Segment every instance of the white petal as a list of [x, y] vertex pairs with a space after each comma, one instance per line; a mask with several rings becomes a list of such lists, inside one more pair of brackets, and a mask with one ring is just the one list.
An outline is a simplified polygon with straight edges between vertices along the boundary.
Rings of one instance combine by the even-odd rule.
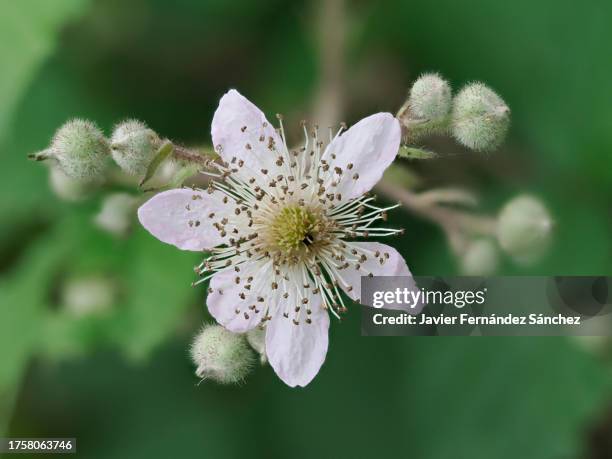
[[[245, 181], [253, 177], [257, 179], [258, 184], [262, 187], [268, 183], [278, 169], [276, 162], [280, 154], [277, 150], [285, 147], [274, 127], [269, 123], [261, 110], [233, 88], [225, 94], [221, 99], [213, 117], [211, 133], [214, 146], [224, 161], [230, 163], [230, 167], [239, 168], [239, 176]], [[268, 170], [268, 174], [262, 174], [262, 169]], [[244, 161], [244, 165], [239, 167], [239, 161]]]
[[[257, 279], [257, 273], [261, 274], [259, 263], [250, 263], [245, 265], [241, 265], [240, 272], [236, 272], [233, 268], [218, 273], [213, 276], [210, 283], [212, 292], [208, 294], [206, 302], [210, 313], [219, 323], [232, 332], [243, 333], [255, 327], [260, 323], [266, 312], [266, 305], [275, 300], [275, 296], [269, 295], [263, 284], [263, 276]], [[245, 285], [250, 285], [250, 288], [245, 288]], [[250, 277], [254, 278], [249, 282]]]
[[[389, 113], [378, 113], [365, 118], [360, 121], [330, 143], [323, 154], [323, 159], [329, 163], [330, 167], [325, 186], [330, 193], [341, 194], [343, 201], [358, 197], [371, 189], [381, 178], [383, 173], [397, 155], [401, 138], [401, 130], [398, 120]], [[342, 170], [342, 174], [339, 178], [336, 173], [331, 174], [336, 166]], [[335, 181], [339, 182], [336, 188], [330, 185]], [[335, 160], [331, 156], [335, 154]], [[351, 163], [352, 168], [347, 167]]]
[[[364, 249], [375, 253], [368, 256], [367, 261], [361, 264], [361, 270], [359, 271], [355, 268], [355, 263], [351, 263], [348, 267], [339, 271], [343, 281], [340, 284], [349, 297], [356, 301], [360, 301], [361, 297], [361, 277], [371, 274], [375, 276], [401, 276], [406, 278], [404, 287], [415, 291], [419, 290], [403, 257], [392, 247], [387, 245], [374, 242], [354, 242], [350, 244], [360, 249]], [[420, 312], [424, 305], [420, 304], [413, 308], [405, 304], [386, 304], [385, 309], [401, 309], [411, 313], [416, 314]], [[378, 251], [379, 257], [374, 256]], [[388, 253], [388, 259], [384, 257]], [[348, 289], [349, 285], [353, 289]], [[379, 262], [382, 258], [383, 263]]]
[[[173, 189], [155, 195], [138, 209], [138, 218], [142, 225], [154, 236], [163, 242], [174, 245], [183, 250], [199, 251], [217, 246], [223, 243], [223, 239], [216, 228], [211, 225], [222, 214], [228, 211], [227, 206], [222, 203], [222, 196], [217, 192], [210, 194], [204, 191], [196, 191], [189, 189]], [[211, 213], [215, 213], [215, 218], [209, 218]]]
[[290, 317], [286, 318], [281, 314], [276, 314], [268, 324], [266, 331], [266, 354], [271, 365], [279, 377], [290, 387], [305, 386], [316, 376], [325, 359], [328, 346], [328, 339], [329, 319], [328, 312], [322, 308], [319, 299], [318, 304], [312, 304], [311, 324], [305, 322], [303, 315], [297, 326]]

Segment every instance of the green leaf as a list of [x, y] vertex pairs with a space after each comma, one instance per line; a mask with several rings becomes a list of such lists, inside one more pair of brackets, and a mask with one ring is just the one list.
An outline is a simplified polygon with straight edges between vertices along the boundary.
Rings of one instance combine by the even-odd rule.
[[[197, 260], [194, 255], [158, 241], [138, 225], [129, 239], [119, 240], [93, 227], [90, 222], [91, 216], [88, 212], [75, 211], [61, 221], [57, 229], [64, 239], [70, 241], [70, 253], [79, 253], [78, 257], [71, 258], [62, 271], [60, 281], [71, 276], [91, 274], [107, 276], [116, 280], [120, 291], [117, 302], [104, 314], [82, 317], [76, 317], [68, 313], [62, 304], [57, 304], [45, 319], [44, 344], [39, 350], [46, 356], [62, 360], [104, 347], [113, 347], [132, 359], [145, 359], [152, 350], [170, 336], [180, 324], [196, 292], [190, 285], [194, 279], [193, 266]], [[201, 289], [199, 294], [203, 297], [205, 292]]]
[[0, 396], [4, 402], [0, 404], [0, 434], [5, 426], [12, 407], [12, 400], [30, 358], [40, 344], [45, 317], [48, 312], [48, 299], [54, 278], [53, 274], [67, 252], [66, 240], [58, 239], [52, 235], [51, 239], [43, 238], [32, 245], [14, 270], [8, 275], [0, 278], [0, 362]]
[[0, 141], [3, 137], [10, 122], [13, 111], [21, 96], [32, 80], [44, 59], [54, 50], [57, 41], [58, 33], [64, 24], [82, 13], [89, 0], [22, 0], [18, 1], [3, 1], [0, 17], [0, 62], [2, 62], [2, 72], [0, 72], [0, 99], [2, 103], [0, 107]]

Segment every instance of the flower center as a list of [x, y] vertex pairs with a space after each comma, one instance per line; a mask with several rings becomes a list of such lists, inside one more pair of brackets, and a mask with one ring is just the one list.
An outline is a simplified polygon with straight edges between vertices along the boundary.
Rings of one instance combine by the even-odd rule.
[[291, 264], [309, 259], [317, 254], [320, 249], [328, 245], [334, 224], [324, 216], [320, 210], [298, 205], [288, 205], [279, 209], [269, 225], [265, 239], [268, 251], [275, 255], [277, 262]]
[[313, 245], [316, 240], [317, 234], [321, 228], [319, 215], [307, 208], [296, 206], [287, 206], [282, 209], [273, 220], [271, 230], [271, 238], [274, 245], [283, 252], [288, 253], [293, 253]]

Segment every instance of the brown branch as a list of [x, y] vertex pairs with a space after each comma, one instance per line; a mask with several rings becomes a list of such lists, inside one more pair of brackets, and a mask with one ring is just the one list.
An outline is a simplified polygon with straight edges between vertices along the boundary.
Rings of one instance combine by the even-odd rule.
[[316, 22], [316, 31], [320, 71], [320, 79], [313, 108], [313, 119], [322, 127], [334, 126], [341, 120], [344, 110], [345, 53], [346, 41], [346, 9], [345, 0], [319, 0]]
[[494, 217], [472, 214], [464, 211], [425, 202], [419, 199], [419, 195], [403, 188], [387, 180], [382, 179], [378, 184], [376, 188], [382, 193], [391, 198], [398, 201], [410, 212], [441, 227], [445, 233], [453, 250], [457, 253], [461, 253], [465, 247], [469, 235], [491, 236], [495, 233], [496, 221]]

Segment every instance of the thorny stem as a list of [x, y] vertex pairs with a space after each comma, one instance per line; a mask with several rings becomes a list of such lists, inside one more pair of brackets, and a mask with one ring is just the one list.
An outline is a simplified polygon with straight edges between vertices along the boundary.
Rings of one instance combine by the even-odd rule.
[[177, 160], [209, 168], [209, 167], [213, 159], [210, 155], [201, 154], [197, 151], [191, 150], [173, 143], [173, 149], [172, 156]]

